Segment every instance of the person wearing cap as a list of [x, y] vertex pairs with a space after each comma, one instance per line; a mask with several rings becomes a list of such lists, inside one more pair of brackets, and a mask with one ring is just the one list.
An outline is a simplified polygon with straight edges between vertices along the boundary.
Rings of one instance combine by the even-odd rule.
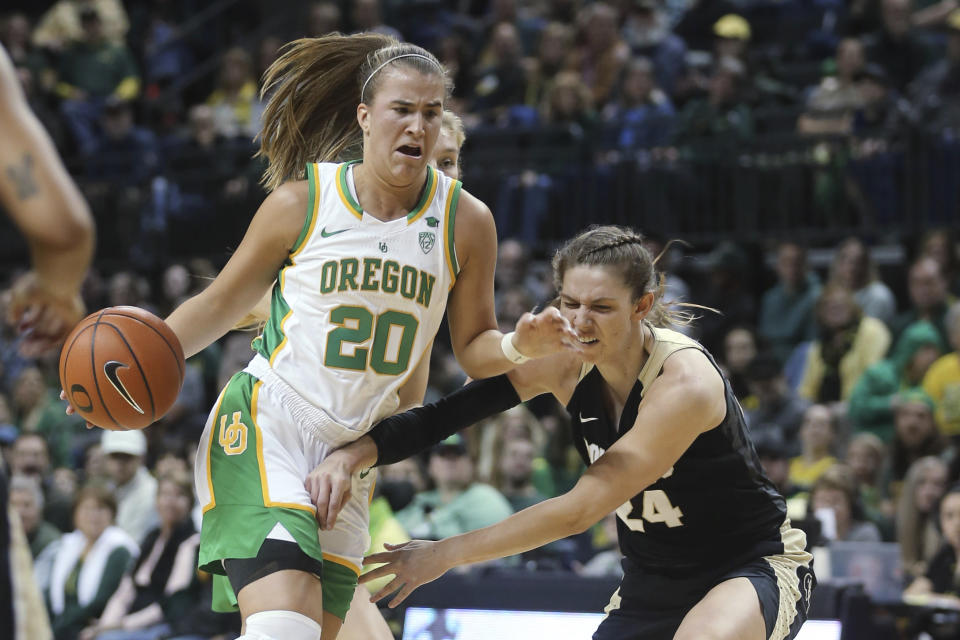
[[735, 14], [725, 14], [713, 25], [713, 32], [716, 38], [714, 46], [715, 55], [718, 59], [727, 56], [733, 57], [743, 61], [752, 36], [750, 24], [742, 16]]
[[433, 490], [416, 494], [411, 504], [397, 513], [396, 517], [413, 538], [439, 539], [489, 526], [509, 516], [513, 511], [505, 497], [492, 486], [474, 481], [474, 465], [462, 436], [454, 434], [434, 447], [429, 454], [428, 475], [434, 486]]
[[158, 524], [159, 518], [155, 508], [155, 498], [157, 490], [157, 481], [144, 466], [144, 457], [147, 451], [147, 441], [142, 431], [104, 431], [101, 440], [101, 450], [106, 459], [107, 472], [116, 489], [117, 503], [116, 524], [139, 542], [149, 530]]
[[945, 346], [941, 337], [933, 325], [926, 321], [918, 321], [907, 328], [898, 339], [887, 358], [869, 367], [858, 379], [849, 397], [848, 414], [854, 431], [867, 431], [880, 437], [883, 442], [889, 443], [893, 437], [894, 427], [894, 405], [898, 391], [920, 385], [930, 367], [943, 353]]

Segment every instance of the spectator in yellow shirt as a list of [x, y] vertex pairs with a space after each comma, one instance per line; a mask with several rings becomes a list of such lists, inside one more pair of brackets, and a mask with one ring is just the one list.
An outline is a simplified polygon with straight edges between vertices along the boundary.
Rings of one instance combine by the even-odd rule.
[[953, 351], [937, 359], [931, 366], [924, 377], [922, 385], [924, 389], [933, 399], [936, 404], [935, 417], [941, 432], [954, 439], [960, 438], [960, 302], [955, 302], [949, 308], [945, 318], [945, 324]]
[[838, 461], [832, 454], [837, 428], [835, 416], [828, 407], [822, 404], [815, 404], [806, 409], [800, 431], [802, 454], [790, 460], [789, 483], [799, 489], [808, 490], [824, 472]]

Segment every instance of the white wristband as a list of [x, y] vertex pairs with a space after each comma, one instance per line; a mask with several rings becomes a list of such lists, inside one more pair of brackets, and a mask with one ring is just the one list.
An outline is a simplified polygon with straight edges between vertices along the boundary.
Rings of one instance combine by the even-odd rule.
[[516, 364], [522, 364], [530, 360], [531, 358], [520, 353], [513, 344], [513, 338], [516, 332], [512, 331], [511, 332], [504, 334], [501, 343], [501, 349], [505, 357], [510, 361]]

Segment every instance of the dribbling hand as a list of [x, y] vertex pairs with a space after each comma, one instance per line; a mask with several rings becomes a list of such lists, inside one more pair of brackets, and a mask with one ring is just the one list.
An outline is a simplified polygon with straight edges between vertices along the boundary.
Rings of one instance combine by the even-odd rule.
[[349, 500], [351, 496], [352, 484], [352, 475], [349, 466], [342, 455], [335, 451], [317, 465], [314, 470], [310, 472], [305, 481], [305, 487], [317, 509], [316, 516], [320, 529], [325, 530], [333, 529], [340, 511]]
[[562, 316], [559, 310], [553, 306], [549, 306], [538, 314], [526, 313], [519, 319], [516, 325], [514, 340], [514, 345], [519, 352], [531, 358], [537, 358], [549, 355], [567, 349], [578, 353], [583, 351], [577, 334], [568, 320]]
[[437, 579], [453, 566], [444, 556], [439, 542], [422, 540], [414, 540], [397, 545], [385, 544], [387, 551], [369, 555], [364, 560], [364, 565], [386, 563], [359, 576], [359, 583], [365, 583], [387, 575], [395, 575], [394, 579], [371, 597], [371, 602], [376, 602], [399, 589], [388, 605], [393, 608], [402, 603], [411, 592], [419, 586]]

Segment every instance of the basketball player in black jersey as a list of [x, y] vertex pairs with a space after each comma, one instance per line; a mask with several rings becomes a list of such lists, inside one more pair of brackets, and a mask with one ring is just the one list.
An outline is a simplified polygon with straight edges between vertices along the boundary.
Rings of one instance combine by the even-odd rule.
[[565, 245], [553, 260], [561, 312], [572, 324], [585, 348], [582, 355], [564, 353], [528, 362], [507, 375], [475, 382], [436, 403], [387, 419], [314, 472], [324, 488], [317, 496], [318, 512], [331, 519], [341, 503], [340, 489], [351, 474], [374, 464], [386, 464], [492, 412], [542, 393], [553, 393], [570, 411], [578, 450], [589, 467], [575, 487], [567, 493], [525, 509], [496, 525], [436, 542], [413, 541], [367, 558], [368, 563], [388, 563], [365, 574], [360, 582], [391, 574], [396, 576], [374, 599], [400, 589], [390, 604], [394, 607], [419, 585], [432, 580], [454, 566], [516, 554], [585, 530], [615, 510], [625, 574], [594, 640], [661, 639], [777, 640], [795, 637], [806, 616], [815, 580], [803, 533], [788, 524], [785, 502], [762, 472], [738, 402], [711, 355], [695, 341], [661, 326], [684, 319], [684, 312], [662, 302], [653, 260], [642, 244], [642, 236], [620, 227], [599, 227], [583, 233]]
[[[4, 48], [0, 45], [0, 133], [3, 141], [0, 145], [0, 203], [26, 238], [31, 252], [32, 269], [14, 283], [6, 320], [16, 325], [22, 336], [20, 350], [26, 356], [38, 355], [56, 346], [82, 316], [84, 308], [78, 292], [94, 252], [93, 222], [86, 204], [61, 163], [52, 143], [25, 100], [13, 66]], [[33, 640], [51, 637], [46, 614], [32, 578], [31, 561], [22, 531], [11, 527], [5, 471], [0, 467], [0, 638]]]

